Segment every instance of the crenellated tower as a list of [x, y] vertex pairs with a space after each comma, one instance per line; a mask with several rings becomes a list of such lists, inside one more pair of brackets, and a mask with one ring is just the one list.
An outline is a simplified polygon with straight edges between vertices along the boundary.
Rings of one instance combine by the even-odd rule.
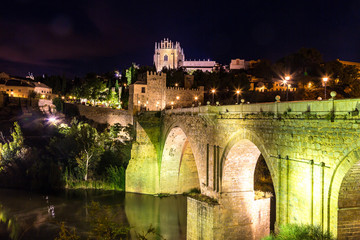
[[154, 63], [156, 67], [157, 72], [161, 71], [164, 67], [171, 69], [175, 69], [181, 66], [185, 58], [183, 50], [180, 46], [180, 42], [175, 42], [175, 45], [171, 40], [167, 39], [165, 39], [160, 42], [161, 43], [155, 42], [155, 44]]

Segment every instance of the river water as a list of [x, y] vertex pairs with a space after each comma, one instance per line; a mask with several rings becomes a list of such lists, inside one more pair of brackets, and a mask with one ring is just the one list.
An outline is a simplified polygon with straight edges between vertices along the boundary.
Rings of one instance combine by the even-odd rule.
[[[186, 239], [186, 197], [181, 195], [162, 198], [146, 195], [108, 191], [90, 190], [65, 190], [56, 194], [47, 195], [30, 192], [16, 190], [0, 189], [0, 239], [8, 239], [9, 234], [12, 239], [35, 239], [39, 240], [46, 239], [53, 239], [58, 235], [60, 222], [65, 222], [66, 226], [71, 228], [75, 227], [79, 236], [86, 239], [90, 230], [90, 217], [89, 210], [90, 206], [93, 201], [99, 203], [101, 211], [110, 210], [112, 216], [115, 221], [131, 227], [131, 235], [132, 239], [136, 239], [136, 233], [146, 232], [151, 224], [161, 236], [166, 239]], [[150, 237], [150, 239], [161, 239], [158, 237]]]

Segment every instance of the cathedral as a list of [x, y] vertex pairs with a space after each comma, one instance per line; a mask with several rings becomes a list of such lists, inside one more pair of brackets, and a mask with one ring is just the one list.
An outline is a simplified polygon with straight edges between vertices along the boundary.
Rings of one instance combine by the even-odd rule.
[[156, 67], [156, 72], [160, 72], [164, 67], [170, 69], [176, 69], [182, 66], [187, 72], [199, 70], [211, 72], [216, 64], [216, 61], [205, 60], [189, 61], [185, 60], [185, 56], [184, 51], [180, 46], [180, 42], [175, 42], [175, 43], [168, 39], [163, 39], [160, 43], [156, 42], [155, 43], [154, 63]]

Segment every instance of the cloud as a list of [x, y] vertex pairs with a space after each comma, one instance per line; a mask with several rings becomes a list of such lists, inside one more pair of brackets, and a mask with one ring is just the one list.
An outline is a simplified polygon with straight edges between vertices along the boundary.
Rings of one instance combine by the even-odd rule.
[[95, 34], [91, 35], [79, 34], [73, 31], [71, 22], [69, 18], [61, 17], [55, 19], [49, 24], [30, 23], [25, 25], [13, 23], [0, 23], [0, 29], [9, 34], [0, 37], [0, 59], [14, 62], [35, 64], [38, 65], [54, 65], [50, 61], [61, 59], [69, 59], [69, 60], [112, 55], [119, 47], [115, 45], [112, 40], [107, 41], [107, 39]]

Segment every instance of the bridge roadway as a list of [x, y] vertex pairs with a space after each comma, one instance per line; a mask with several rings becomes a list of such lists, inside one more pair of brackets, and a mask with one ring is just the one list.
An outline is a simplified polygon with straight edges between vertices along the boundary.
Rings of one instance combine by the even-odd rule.
[[[161, 193], [180, 194], [199, 187], [202, 194], [214, 199], [217, 203], [188, 198], [188, 210], [187, 239], [258, 239], [270, 233], [271, 213], [276, 212], [275, 229], [285, 223], [299, 223], [319, 225], [325, 231], [330, 231], [341, 240], [351, 236], [355, 239], [360, 239], [360, 115], [360, 99], [292, 102], [282, 102], [220, 106], [205, 106], [182, 109], [167, 110], [161, 114], [152, 112], [143, 113], [134, 118], [136, 130], [136, 140], [133, 145], [131, 158], [126, 175], [126, 191], [148, 194], [157, 194]], [[270, 198], [254, 200], [255, 169], [260, 156], [262, 156], [270, 173], [275, 192], [273, 199], [277, 208], [271, 209]]]

